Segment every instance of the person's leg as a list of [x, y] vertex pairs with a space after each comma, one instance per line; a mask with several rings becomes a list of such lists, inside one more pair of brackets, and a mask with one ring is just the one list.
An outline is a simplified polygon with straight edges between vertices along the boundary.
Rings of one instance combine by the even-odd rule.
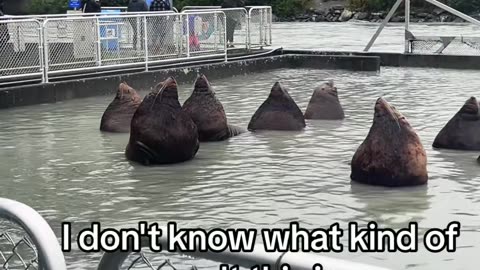
[[227, 23], [226, 27], [227, 41], [228, 42], [232, 43], [233, 42], [233, 38], [235, 25], [235, 20], [229, 17], [227, 17]]
[[137, 37], [138, 31], [137, 26], [138, 28], [137, 22], [137, 18], [130, 18], [130, 23], [132, 27], [133, 33], [133, 49], [136, 50], [137, 50]]

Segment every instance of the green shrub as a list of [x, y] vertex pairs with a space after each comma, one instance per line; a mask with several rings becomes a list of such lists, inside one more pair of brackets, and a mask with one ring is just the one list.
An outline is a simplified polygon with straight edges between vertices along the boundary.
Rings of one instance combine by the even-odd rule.
[[32, 0], [29, 5], [28, 8], [28, 12], [31, 14], [52, 14], [65, 13], [68, 8], [68, 0]]

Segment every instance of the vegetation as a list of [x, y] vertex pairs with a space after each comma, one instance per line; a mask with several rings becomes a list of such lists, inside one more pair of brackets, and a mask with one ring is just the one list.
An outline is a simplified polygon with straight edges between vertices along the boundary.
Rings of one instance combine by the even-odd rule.
[[[348, 0], [348, 5], [350, 9], [358, 11], [373, 11], [371, 12], [380, 11], [385, 11], [390, 9], [394, 4], [397, 0]], [[466, 13], [479, 12], [480, 10], [480, 0], [439, 0], [456, 9]], [[411, 4], [413, 8], [432, 9], [436, 7], [423, 0], [412, 0]]]
[[[310, 7], [313, 0], [247, 0], [247, 5], [272, 5], [273, 13], [280, 17], [291, 17], [305, 12]], [[68, 4], [69, 0], [31, 0], [28, 12], [31, 14], [44, 14], [65, 13], [68, 8]], [[222, 0], [174, 0], [174, 6], [179, 10], [185, 6], [189, 5], [192, 6], [210, 6], [214, 5], [217, 6], [222, 4]], [[130, 0], [101, 0], [102, 6], [127, 6], [129, 1]]]
[[68, 0], [32, 0], [28, 8], [28, 13], [33, 14], [50, 14], [65, 13], [68, 8]]

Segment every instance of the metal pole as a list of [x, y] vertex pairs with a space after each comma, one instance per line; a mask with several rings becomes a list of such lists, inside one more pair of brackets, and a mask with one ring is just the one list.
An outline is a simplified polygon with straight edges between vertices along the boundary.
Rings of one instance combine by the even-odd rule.
[[410, 45], [409, 42], [407, 33], [409, 32], [410, 20], [410, 0], [405, 0], [405, 51], [403, 52], [408, 53], [410, 52], [409, 45]]
[[[225, 26], [224, 36], [223, 34], [224, 40], [224, 50], [225, 58], [225, 62], [228, 62], [228, 56], [227, 39], [227, 30], [225, 29], [227, 29]], [[226, 16], [224, 12], [223, 14], [224, 20], [224, 24], [226, 27], [227, 23]]]
[[44, 48], [43, 47], [44, 55], [44, 83], [48, 83], [49, 81], [48, 75], [49, 69], [49, 55], [48, 36], [48, 29], [46, 32], [48, 22], [49, 22], [47, 18], [43, 24], [43, 32], [44, 32], [43, 36], [43, 40]]
[[144, 33], [144, 37], [143, 41], [144, 43], [144, 47], [143, 45], [145, 52], [145, 70], [148, 71], [149, 69], [149, 64], [148, 66], [149, 61], [149, 57], [148, 42], [148, 33], [147, 28], [148, 30], [147, 20], [146, 16], [143, 16], [143, 22], [144, 30], [143, 28]]
[[218, 17], [217, 13], [214, 13], [214, 27], [215, 31], [214, 42], [214, 50], [217, 51], [218, 49], [218, 44], [217, 40], [218, 36]]
[[186, 24], [187, 40], [187, 45], [186, 43], [187, 51], [187, 58], [191, 57], [190, 56], [190, 36], [191, 32], [190, 34], [189, 18], [189, 14], [186, 14]]
[[251, 12], [253, 8], [248, 11], [247, 20], [247, 50], [250, 50], [251, 46]]
[[38, 32], [39, 36], [38, 43], [39, 55], [40, 71], [42, 74], [42, 83], [45, 83], [45, 79], [46, 73], [45, 75], [44, 52], [44, 48], [43, 29], [40, 22], [38, 21], [35, 22], [38, 24]]
[[269, 13], [269, 45], [272, 45], [272, 8], [270, 7], [268, 7]]
[[383, 29], [387, 24], [393, 16], [396, 11], [400, 5], [403, 1], [404, 0], [397, 0], [397, 1], [392, 8], [380, 26], [377, 30], [377, 31], [367, 45], [364, 50], [366, 52], [368, 52], [373, 45], [380, 34], [383, 30]]
[[[255, 244], [253, 252], [231, 252], [227, 250], [220, 252], [195, 252], [181, 253], [196, 258], [201, 258], [227, 264], [234, 265], [250, 269], [256, 265], [268, 265], [270, 269], [281, 269], [282, 264], [289, 264], [292, 270], [312, 270], [316, 264], [321, 264], [323, 269], [334, 270], [387, 270], [387, 268], [379, 267], [358, 263], [322, 256], [317, 253], [285, 252], [267, 252], [262, 244]], [[104, 254], [96, 270], [119, 270], [128, 257], [130, 252], [113, 251]], [[161, 246], [168, 246], [168, 241], [166, 236], [162, 236], [158, 239]], [[149, 247], [149, 238], [142, 238], [142, 246]]]
[[22, 203], [8, 199], [2, 198], [0, 200], [0, 217], [5, 220], [9, 220], [21, 226], [22, 228], [30, 237], [38, 251], [38, 263], [39, 269], [47, 269], [66, 270], [66, 263], [59, 243], [56, 236], [44, 218], [36, 211], [30, 207]]
[[480, 21], [477, 20], [469, 16], [446, 5], [435, 0], [424, 0], [432, 4], [449, 12], [463, 19], [479, 26], [480, 26]]
[[101, 53], [102, 55], [101, 48], [101, 32], [99, 19], [97, 16], [95, 22], [96, 22], [97, 40], [97, 65], [100, 66], [102, 65], [102, 58]]

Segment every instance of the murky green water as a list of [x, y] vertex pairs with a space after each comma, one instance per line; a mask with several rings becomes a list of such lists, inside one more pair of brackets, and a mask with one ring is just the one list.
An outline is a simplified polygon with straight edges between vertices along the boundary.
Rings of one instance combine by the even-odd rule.
[[[127, 162], [123, 154], [129, 135], [116, 135], [101, 133], [98, 128], [102, 113], [113, 97], [109, 96], [74, 100], [60, 103], [3, 110], [0, 119], [1, 182], [0, 196], [15, 199], [32, 206], [41, 212], [59, 236], [61, 221], [71, 221], [75, 233], [97, 220], [104, 226], [124, 227], [135, 226], [138, 221], [160, 222], [177, 221], [181, 227], [263, 228], [284, 227], [294, 220], [309, 228], [326, 227], [337, 221], [343, 226], [352, 220], [364, 225], [369, 221], [377, 221], [381, 227], [403, 228], [411, 221], [418, 221], [421, 233], [432, 227], [444, 227], [451, 221], [460, 221], [463, 226], [456, 253], [431, 254], [421, 245], [418, 254], [347, 254], [326, 254], [331, 256], [398, 269], [476, 269], [471, 260], [480, 249], [480, 190], [478, 186], [480, 173], [475, 160], [480, 153], [432, 150], [431, 144], [436, 134], [469, 96], [477, 94], [480, 86], [480, 72], [428, 69], [383, 68], [380, 73], [321, 70], [279, 70], [212, 81], [231, 123], [246, 127], [251, 116], [267, 96], [272, 85], [277, 80], [284, 82], [303, 111], [315, 86], [327, 79], [335, 79], [346, 114], [345, 121], [309, 121], [305, 132], [277, 132], [247, 133], [224, 142], [202, 144], [195, 160], [171, 166], [142, 167]], [[374, 102], [380, 95], [388, 99], [406, 116], [418, 132], [427, 151], [430, 181], [428, 186], [403, 189], [387, 189], [351, 184], [349, 160], [368, 132], [372, 120]], [[95, 269], [99, 254], [85, 254], [76, 251], [66, 255], [70, 269]], [[190, 84], [180, 85], [180, 101], [184, 102], [192, 89]], [[210, 263], [200, 263], [205, 267], [215, 269]]]

